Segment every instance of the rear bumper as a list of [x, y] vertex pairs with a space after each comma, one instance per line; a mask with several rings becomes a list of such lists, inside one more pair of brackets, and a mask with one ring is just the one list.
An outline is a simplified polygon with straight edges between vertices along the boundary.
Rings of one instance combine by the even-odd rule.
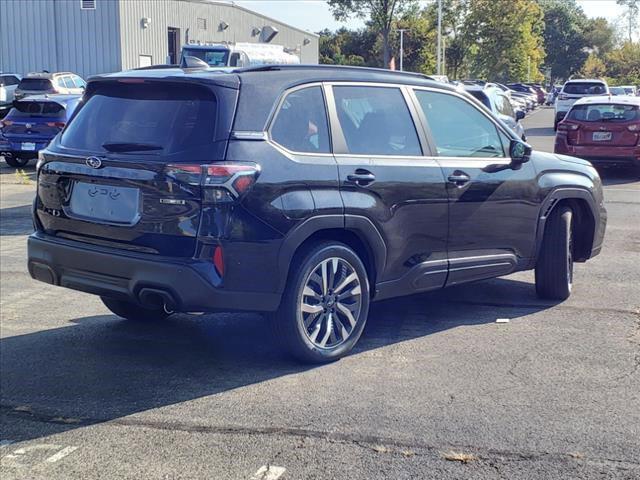
[[28, 240], [28, 269], [32, 278], [47, 283], [97, 295], [131, 301], [150, 307], [165, 304], [172, 310], [186, 312], [242, 311], [276, 311], [280, 302], [281, 294], [273, 293], [230, 291], [224, 288], [220, 279], [211, 263], [198, 260], [179, 260], [147, 254], [124, 252], [56, 238], [38, 232], [31, 235]]
[[567, 145], [565, 140], [558, 138], [556, 142], [555, 153], [577, 157], [591, 162], [595, 166], [636, 166], [640, 167], [640, 147], [636, 146], [622, 147], [575, 146]]
[[[9, 139], [0, 135], [0, 152], [8, 152], [14, 154], [12, 155], [28, 156], [35, 158], [38, 156], [38, 152], [46, 148], [52, 139], [32, 139], [28, 138], [14, 139]], [[23, 143], [30, 143], [34, 144], [34, 150], [23, 150]]]

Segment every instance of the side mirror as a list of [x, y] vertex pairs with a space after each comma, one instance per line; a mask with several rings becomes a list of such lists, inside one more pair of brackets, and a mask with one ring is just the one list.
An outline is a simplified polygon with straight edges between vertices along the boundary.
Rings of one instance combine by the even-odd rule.
[[532, 148], [529, 145], [518, 140], [512, 139], [510, 144], [509, 153], [512, 160], [512, 164], [520, 165], [529, 161], [532, 152]]
[[525, 117], [525, 112], [521, 110], [516, 110], [516, 121], [519, 121], [524, 119]]

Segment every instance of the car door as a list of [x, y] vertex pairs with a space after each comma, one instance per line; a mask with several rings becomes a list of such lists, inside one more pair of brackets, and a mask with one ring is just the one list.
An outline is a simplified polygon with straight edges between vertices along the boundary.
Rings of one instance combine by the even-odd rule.
[[508, 155], [510, 140], [515, 137], [504, 130], [492, 117], [455, 92], [429, 89], [413, 89], [432, 143], [435, 147], [437, 158], [446, 178], [449, 203], [449, 228], [448, 243], [449, 273], [447, 285], [503, 275], [529, 264], [534, 254], [538, 214], [540, 208], [535, 168], [531, 162], [514, 167]]
[[415, 124], [419, 117], [405, 87], [381, 84], [345, 84], [337, 83], [326, 86], [331, 121], [334, 151], [339, 171], [340, 188], [347, 224], [357, 218], [363, 218], [374, 225], [386, 245], [386, 259], [384, 271], [377, 272], [378, 298], [440, 288], [445, 284], [447, 271], [446, 242], [448, 226], [447, 195], [443, 173], [437, 162], [431, 155], [422, 126]]

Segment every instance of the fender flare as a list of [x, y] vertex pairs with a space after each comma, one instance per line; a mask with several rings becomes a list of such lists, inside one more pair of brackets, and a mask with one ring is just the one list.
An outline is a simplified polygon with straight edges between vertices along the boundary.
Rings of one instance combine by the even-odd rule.
[[555, 207], [561, 200], [570, 199], [577, 199], [586, 201], [594, 221], [595, 228], [597, 228], [600, 216], [598, 207], [595, 199], [590, 191], [585, 188], [573, 187], [557, 187], [550, 192], [542, 203], [539, 216], [536, 234], [536, 247], [534, 261], [534, 265], [538, 258], [541, 250], [545, 227], [547, 219], [553, 211]]
[[336, 229], [345, 230], [356, 234], [359, 238], [369, 249], [372, 255], [373, 265], [379, 278], [384, 271], [387, 257], [387, 248], [383, 238], [379, 231], [369, 219], [362, 216], [337, 214], [339, 215], [322, 215], [311, 217], [297, 226], [284, 238], [278, 254], [278, 269], [282, 274], [279, 279], [278, 291], [283, 291], [287, 278], [292, 259], [300, 246], [314, 234], [323, 230]]

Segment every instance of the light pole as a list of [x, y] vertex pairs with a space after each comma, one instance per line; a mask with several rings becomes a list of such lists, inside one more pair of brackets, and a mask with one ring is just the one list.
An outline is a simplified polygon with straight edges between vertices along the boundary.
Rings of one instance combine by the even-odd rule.
[[404, 29], [399, 29], [400, 35], [400, 55], [399, 53], [400, 59], [400, 71], [404, 71], [403, 67], [404, 47], [404, 32], [408, 30]]
[[442, 46], [442, 0], [438, 0], [438, 18], [437, 22], [438, 26], [437, 27], [437, 74], [441, 76]]

